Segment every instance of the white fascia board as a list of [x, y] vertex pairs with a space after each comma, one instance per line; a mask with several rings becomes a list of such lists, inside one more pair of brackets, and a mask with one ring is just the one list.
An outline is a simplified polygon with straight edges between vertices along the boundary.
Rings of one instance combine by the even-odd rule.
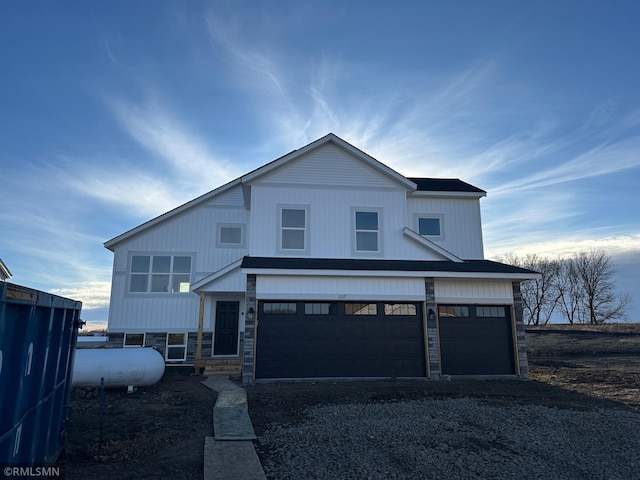
[[202, 203], [207, 201], [241, 183], [241, 179], [239, 178], [234, 180], [194, 199], [144, 223], [128, 231], [105, 242], [104, 247], [112, 251], [117, 244], [145, 230], [172, 218]]
[[328, 143], [332, 143], [400, 184], [409, 191], [416, 191], [417, 185], [402, 175], [371, 156], [353, 146], [332, 133], [329, 134], [307, 145], [261, 167], [241, 177], [242, 183], [249, 183], [258, 178], [294, 160], [319, 147]]
[[443, 248], [416, 232], [407, 227], [403, 227], [403, 235], [410, 239], [414, 241], [423, 247], [436, 253], [447, 259], [457, 263], [461, 263], [464, 261], [452, 253]]
[[6, 279], [8, 279], [12, 277], [12, 275], [10, 271], [4, 262], [0, 258], [0, 275], [4, 277]]
[[475, 198], [479, 199], [487, 196], [486, 192], [470, 192], [448, 191], [426, 191], [422, 190], [418, 191], [417, 190], [409, 193], [409, 196], [414, 197], [432, 197], [455, 198]]
[[197, 293], [197, 290], [202, 288], [221, 277], [240, 267], [242, 262], [243, 258], [237, 260], [217, 271], [211, 274], [204, 277], [191, 285], [191, 291]]
[[367, 277], [396, 277], [419, 278], [442, 278], [465, 279], [510, 280], [517, 280], [521, 281], [541, 278], [541, 274], [509, 273], [473, 272], [424, 271], [372, 270], [335, 270], [313, 269], [279, 269], [257, 268], [243, 268], [241, 272], [245, 274], [268, 275], [273, 275], [324, 276]]

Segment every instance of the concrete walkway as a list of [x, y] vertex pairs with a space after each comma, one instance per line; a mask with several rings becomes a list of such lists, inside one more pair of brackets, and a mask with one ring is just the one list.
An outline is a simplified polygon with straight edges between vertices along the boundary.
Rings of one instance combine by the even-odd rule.
[[205, 437], [204, 456], [204, 480], [267, 480], [252, 442], [256, 437], [248, 412], [247, 398], [245, 390], [229, 380], [227, 376], [211, 376], [201, 383], [218, 392], [218, 398], [213, 409], [214, 437]]

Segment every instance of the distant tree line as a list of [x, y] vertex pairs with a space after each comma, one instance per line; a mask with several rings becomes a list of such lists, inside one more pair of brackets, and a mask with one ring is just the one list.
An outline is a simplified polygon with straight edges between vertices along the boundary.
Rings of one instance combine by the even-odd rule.
[[598, 324], [624, 318], [632, 297], [628, 293], [616, 295], [614, 276], [616, 269], [610, 257], [602, 250], [594, 250], [579, 252], [568, 258], [551, 258], [533, 254], [521, 256], [510, 254], [497, 258], [501, 262], [535, 271], [541, 274], [541, 279], [524, 281], [521, 285], [525, 322], [529, 325], [546, 325], [551, 319], [554, 313], [563, 315], [570, 324]]

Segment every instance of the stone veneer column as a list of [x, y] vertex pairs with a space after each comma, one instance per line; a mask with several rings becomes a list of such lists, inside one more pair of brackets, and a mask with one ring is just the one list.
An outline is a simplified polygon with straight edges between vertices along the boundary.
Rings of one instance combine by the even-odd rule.
[[[245, 314], [245, 327], [242, 349], [243, 355], [242, 376], [243, 384], [253, 383], [254, 361], [255, 327], [255, 323], [258, 313], [256, 307], [256, 274], [248, 274], [247, 278]], [[253, 318], [249, 319], [249, 314], [250, 309], [254, 310]]]
[[[425, 314], [427, 319], [427, 344], [430, 375], [430, 380], [440, 380], [441, 376], [441, 371], [439, 345], [439, 339], [435, 298], [435, 287], [433, 278], [425, 278], [426, 304], [426, 310]], [[436, 315], [433, 320], [429, 320], [429, 310], [433, 310]]]
[[518, 354], [519, 366], [518, 377], [521, 379], [528, 379], [528, 360], [525, 336], [525, 327], [523, 319], [523, 302], [520, 287], [520, 282], [512, 282], [514, 304], [517, 350]]

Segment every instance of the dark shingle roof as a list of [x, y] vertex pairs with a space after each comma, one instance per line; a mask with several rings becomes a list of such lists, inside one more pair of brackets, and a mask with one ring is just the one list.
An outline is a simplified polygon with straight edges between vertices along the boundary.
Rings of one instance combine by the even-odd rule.
[[495, 273], [500, 274], [533, 274], [537, 273], [530, 270], [487, 260], [466, 260], [462, 262], [417, 260], [353, 259], [307, 258], [267, 257], [253, 257], [245, 256], [242, 263], [242, 268], [259, 269], [295, 269], [330, 270], [392, 271], [418, 272], [422, 271], [435, 272]]
[[408, 179], [417, 184], [417, 191], [437, 191], [462, 192], [485, 193], [485, 191], [472, 185], [458, 179], [421, 178], [419, 177], [407, 177]]

